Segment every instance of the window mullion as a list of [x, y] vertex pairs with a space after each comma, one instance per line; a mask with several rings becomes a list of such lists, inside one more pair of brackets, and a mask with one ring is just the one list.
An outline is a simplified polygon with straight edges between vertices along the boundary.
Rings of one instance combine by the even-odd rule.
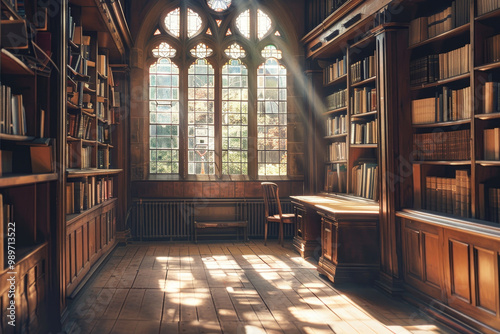
[[179, 160], [179, 172], [182, 178], [186, 178], [188, 174], [188, 166], [187, 162], [188, 156], [188, 91], [188, 70], [187, 61], [185, 57], [181, 60], [180, 79], [180, 127]]
[[258, 176], [258, 157], [257, 134], [257, 67], [253, 64], [248, 64], [248, 90], [249, 88], [248, 97], [249, 98], [248, 105], [249, 110], [248, 121], [248, 174], [251, 179], [256, 179]]
[[215, 113], [214, 118], [215, 152], [215, 173], [217, 178], [221, 178], [222, 174], [222, 82], [221, 78], [222, 74], [221, 66], [217, 65], [215, 68], [215, 83], [214, 81], [215, 88], [214, 94], [215, 99], [214, 103]]

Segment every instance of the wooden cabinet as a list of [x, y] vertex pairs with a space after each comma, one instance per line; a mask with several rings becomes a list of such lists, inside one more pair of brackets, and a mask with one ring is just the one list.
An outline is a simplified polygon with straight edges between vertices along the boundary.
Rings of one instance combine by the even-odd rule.
[[293, 245], [296, 251], [304, 258], [311, 257], [318, 259], [321, 254], [321, 235], [320, 218], [314, 207], [301, 203], [300, 196], [291, 196], [294, 207], [294, 212], [296, 216], [296, 229], [293, 241]]

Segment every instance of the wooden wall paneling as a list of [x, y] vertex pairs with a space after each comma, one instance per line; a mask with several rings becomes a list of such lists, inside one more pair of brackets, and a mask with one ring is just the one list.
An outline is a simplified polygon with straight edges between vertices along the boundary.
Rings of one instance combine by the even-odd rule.
[[423, 230], [422, 237], [423, 261], [425, 265], [424, 267], [423, 278], [424, 282], [428, 284], [433, 285], [438, 289], [442, 288], [441, 287], [442, 278], [442, 269], [441, 256], [439, 256], [441, 249], [440, 241], [438, 235], [424, 231]]
[[474, 264], [473, 270], [475, 277], [475, 283], [474, 288], [476, 291], [476, 297], [475, 304], [480, 308], [487, 312], [490, 312], [494, 317], [499, 313], [498, 294], [498, 262], [497, 253], [493, 250], [475, 246], [473, 250], [474, 254], [473, 262]]
[[455, 298], [470, 304], [472, 300], [470, 263], [470, 244], [453, 239], [448, 240], [449, 255], [448, 257], [449, 263], [450, 283], [449, 298], [451, 304]]
[[[405, 227], [403, 230], [404, 235], [403, 242], [403, 248], [405, 259], [405, 272], [406, 276], [413, 276], [416, 279], [421, 280], [422, 278], [423, 266], [422, 262], [423, 260], [422, 256], [422, 252], [420, 244], [421, 234], [419, 230], [409, 227]], [[409, 277], [405, 278], [409, 280]]]
[[94, 218], [89, 220], [89, 235], [88, 239], [89, 245], [89, 259], [91, 260], [93, 259], [95, 255], [97, 250], [96, 247], [96, 219]]
[[76, 270], [75, 272], [77, 276], [83, 267], [84, 266], [83, 259], [84, 248], [83, 239], [83, 230], [82, 232], [83, 227], [79, 227], [75, 232], [75, 245], [76, 265]]

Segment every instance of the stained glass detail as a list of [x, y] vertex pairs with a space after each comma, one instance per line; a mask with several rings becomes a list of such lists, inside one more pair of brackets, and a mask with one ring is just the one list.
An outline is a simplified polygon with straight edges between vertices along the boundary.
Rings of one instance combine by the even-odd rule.
[[236, 26], [241, 34], [246, 38], [250, 38], [250, 10], [247, 10], [243, 12], [236, 18]]
[[218, 19], [216, 21], [218, 27], [220, 27], [222, 22], [222, 20]]
[[150, 131], [149, 156], [150, 154], [150, 173], [154, 174], [161, 173], [174, 174], [179, 173], [179, 68], [167, 58], [160, 58], [149, 68], [149, 99]]
[[200, 30], [202, 26], [202, 20], [199, 14], [192, 10], [188, 8], [187, 11], [187, 33], [188, 37], [192, 37], [196, 35]]
[[161, 42], [158, 46], [153, 49], [152, 52], [153, 56], [157, 58], [170, 58], [175, 56], [176, 52], [176, 50], [170, 46], [170, 45], [165, 42]]
[[226, 33], [226, 36], [228, 36], [232, 35], [231, 29], [229, 27]]
[[161, 35], [161, 31], [158, 29], [156, 29], [155, 33], [154, 31], [154, 36]]
[[258, 11], [257, 9], [257, 34], [259, 39], [261, 39], [268, 33], [271, 28], [272, 22], [269, 16], [259, 9]]
[[210, 8], [215, 11], [219, 12], [227, 10], [231, 4], [231, 0], [208, 0], [207, 3]]
[[281, 35], [279, 31], [276, 31], [274, 35], [280, 37], [281, 37]]
[[194, 48], [190, 51], [193, 56], [197, 58], [205, 58], [213, 54], [213, 50], [206, 45], [202, 43], [200, 43]]
[[176, 37], [180, 37], [180, 8], [176, 8], [170, 12], [165, 16], [164, 22], [168, 32], [172, 35]]
[[210, 28], [208, 28], [206, 32], [207, 35], [212, 35], [212, 33]]
[[258, 175], [286, 175], [287, 171], [287, 85], [286, 68], [280, 64], [275, 58], [270, 58], [258, 68], [257, 77], [257, 112], [258, 118], [257, 122], [258, 140]]
[[214, 101], [214, 68], [204, 59], [199, 59], [188, 69], [188, 174], [194, 174], [198, 175], [207, 174], [215, 174], [215, 141], [214, 126], [215, 122]]
[[262, 57], [267, 59], [270, 58], [282, 59], [282, 54], [281, 50], [277, 49], [276, 46], [272, 45], [265, 46], [261, 53]]
[[240, 60], [232, 59], [222, 68], [222, 173], [226, 175], [232, 175], [237, 174], [244, 175], [248, 175], [248, 71], [246, 67]]
[[226, 55], [230, 58], [236, 59], [240, 58], [244, 58], [246, 56], [246, 52], [245, 51], [239, 44], [235, 43], [234, 43], [231, 45], [224, 51]]

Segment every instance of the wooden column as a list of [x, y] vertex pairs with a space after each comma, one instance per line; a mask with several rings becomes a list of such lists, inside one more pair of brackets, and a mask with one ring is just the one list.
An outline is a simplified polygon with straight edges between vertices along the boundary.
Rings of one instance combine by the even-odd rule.
[[380, 227], [381, 267], [378, 285], [392, 294], [402, 291], [399, 286], [401, 275], [400, 263], [401, 259], [400, 234], [397, 229], [395, 212], [401, 208], [402, 194], [406, 193], [405, 187], [411, 180], [411, 174], [407, 175], [402, 162], [407, 161], [411, 147], [411, 130], [407, 128], [400, 128], [398, 124], [411, 124], [400, 118], [410, 117], [408, 90], [409, 76], [408, 70], [409, 66], [408, 35], [406, 28], [393, 23], [389, 23], [378, 28], [376, 33], [378, 71], [377, 76], [379, 116], [379, 163], [381, 192], [380, 201]]

